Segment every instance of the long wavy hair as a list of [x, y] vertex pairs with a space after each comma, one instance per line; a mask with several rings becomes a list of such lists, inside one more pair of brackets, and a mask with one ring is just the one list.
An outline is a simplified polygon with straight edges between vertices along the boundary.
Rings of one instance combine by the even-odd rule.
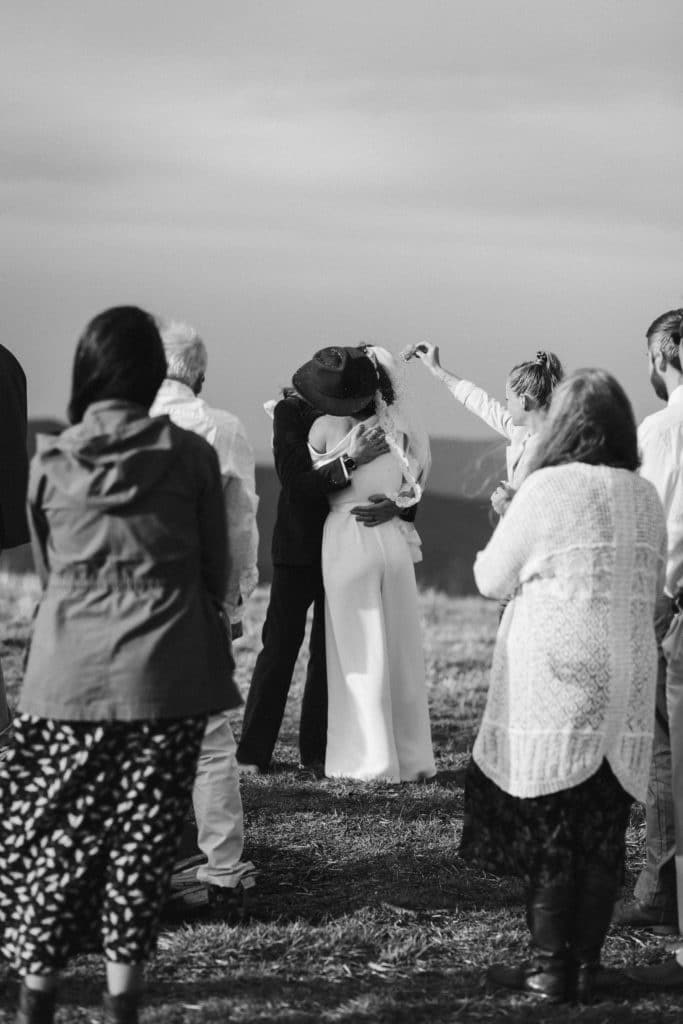
[[603, 465], [635, 471], [639, 465], [636, 424], [631, 404], [623, 388], [611, 374], [601, 369], [582, 369], [568, 376], [555, 390], [547, 418], [542, 428], [537, 451], [530, 470], [574, 462], [581, 462], [593, 465]]
[[68, 408], [69, 421], [73, 424], [81, 421], [88, 406], [97, 401], [116, 399], [136, 403], [149, 409], [166, 375], [166, 360], [162, 341], [154, 317], [140, 308], [132, 306], [121, 306], [108, 309], [93, 318], [86, 327], [78, 342], [73, 364], [71, 397]]

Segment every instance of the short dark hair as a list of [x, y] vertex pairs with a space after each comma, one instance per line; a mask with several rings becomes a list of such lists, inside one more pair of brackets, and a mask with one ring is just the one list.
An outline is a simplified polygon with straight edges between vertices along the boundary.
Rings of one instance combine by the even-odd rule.
[[564, 376], [564, 370], [558, 357], [553, 352], [538, 351], [535, 359], [518, 364], [510, 372], [508, 376], [509, 385], [516, 395], [521, 396], [525, 395], [531, 398], [539, 408], [544, 408], [549, 405], [554, 390]]
[[611, 374], [601, 369], [582, 369], [568, 376], [555, 390], [549, 412], [541, 432], [537, 454], [533, 461], [532, 470], [574, 462], [636, 470], [639, 464], [636, 424], [631, 404], [623, 388]]
[[683, 333], [683, 309], [678, 309], [669, 311], [656, 318], [647, 330], [646, 335], [649, 347], [654, 341], [659, 341], [659, 351], [665, 358], [668, 364], [683, 373], [680, 355], [680, 346]]
[[71, 423], [80, 422], [89, 405], [98, 401], [114, 399], [136, 403], [149, 409], [166, 375], [166, 360], [162, 341], [154, 317], [136, 306], [121, 306], [108, 309], [93, 318], [86, 327], [78, 342], [73, 364], [71, 397], [68, 408], [68, 416]]

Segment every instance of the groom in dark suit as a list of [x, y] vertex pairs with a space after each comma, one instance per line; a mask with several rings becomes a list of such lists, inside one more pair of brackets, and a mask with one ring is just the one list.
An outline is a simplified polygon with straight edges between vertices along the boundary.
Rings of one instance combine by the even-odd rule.
[[[380, 429], [359, 430], [347, 454], [314, 471], [307, 444], [310, 427], [319, 414], [314, 407], [317, 394], [337, 401], [341, 414], [351, 414], [366, 406], [378, 387], [375, 367], [360, 348], [328, 348], [320, 351], [293, 376], [297, 390], [289, 389], [274, 409], [273, 455], [281, 489], [272, 542], [273, 575], [269, 605], [262, 635], [263, 646], [256, 663], [247, 700], [237, 758], [243, 770], [256, 773], [268, 770], [282, 720], [296, 659], [304, 637], [308, 608], [314, 606], [307, 673], [300, 720], [299, 741], [301, 765], [318, 770], [324, 765], [327, 727], [327, 689], [324, 629], [324, 596], [321, 563], [322, 532], [328, 509], [327, 495], [348, 486], [354, 469], [390, 450]], [[353, 511], [369, 527], [398, 514], [393, 501], [379, 500]], [[362, 382], [361, 398], [348, 399], [347, 391], [359, 395], [358, 382]]]

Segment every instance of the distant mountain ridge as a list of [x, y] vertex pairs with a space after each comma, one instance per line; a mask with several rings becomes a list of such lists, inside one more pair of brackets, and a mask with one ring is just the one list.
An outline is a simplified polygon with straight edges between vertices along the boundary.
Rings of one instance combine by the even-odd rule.
[[[455, 594], [476, 593], [471, 567], [476, 553], [485, 545], [492, 529], [489, 517], [489, 498], [497, 483], [505, 474], [505, 444], [493, 435], [492, 440], [435, 438], [431, 441], [433, 462], [427, 490], [418, 510], [416, 524], [423, 543], [423, 562], [416, 567], [418, 579], [422, 584]], [[270, 545], [280, 487], [272, 462], [264, 460], [257, 465], [256, 480], [259, 503], [258, 521], [260, 534], [259, 555], [259, 570], [262, 581], [270, 581], [272, 574]], [[3, 553], [1, 566], [9, 571], [28, 572], [32, 567], [30, 549], [26, 546]], [[35, 452], [35, 438], [38, 433], [58, 433], [66, 426], [56, 418], [31, 419], [29, 426], [29, 452]]]
[[475, 501], [487, 501], [500, 480], [506, 477], [505, 455], [506, 445], [502, 438], [492, 434], [491, 439], [431, 438], [432, 467], [427, 487], [429, 493], [462, 498]]

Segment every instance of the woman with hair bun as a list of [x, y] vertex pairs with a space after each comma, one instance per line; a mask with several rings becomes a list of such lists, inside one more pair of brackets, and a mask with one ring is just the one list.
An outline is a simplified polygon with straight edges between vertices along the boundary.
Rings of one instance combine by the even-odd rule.
[[455, 399], [504, 437], [507, 442], [506, 462], [508, 479], [497, 487], [491, 497], [491, 504], [499, 515], [504, 514], [521, 482], [528, 475], [529, 467], [537, 448], [538, 433], [545, 420], [553, 391], [564, 375], [562, 364], [553, 352], [539, 351], [534, 359], [513, 366], [506, 383], [507, 408], [477, 385], [440, 366], [439, 347], [426, 342], [409, 347], [403, 354], [405, 359], [419, 358], [436, 378], [446, 385]]

